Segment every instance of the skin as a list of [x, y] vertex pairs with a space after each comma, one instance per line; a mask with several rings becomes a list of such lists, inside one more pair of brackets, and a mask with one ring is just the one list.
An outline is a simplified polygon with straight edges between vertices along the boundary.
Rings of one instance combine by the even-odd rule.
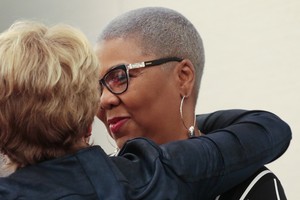
[[[112, 94], [108, 89], [104, 87], [103, 92], [100, 98], [100, 109], [97, 115], [100, 120], [104, 123], [111, 137], [115, 140], [118, 147], [121, 148], [127, 140], [139, 137], [147, 137], [160, 144], [176, 140], [187, 139], [187, 130], [183, 125], [180, 115], [179, 109], [182, 96], [186, 96], [184, 103], [183, 110], [185, 122], [188, 126], [192, 125], [194, 120], [195, 98], [192, 97], [192, 88], [194, 84], [194, 68], [190, 61], [186, 59], [181, 62], [170, 62], [159, 66], [130, 70], [130, 78], [128, 90], [124, 93], [119, 95]], [[108, 70], [117, 65], [147, 61], [161, 58], [153, 55], [145, 55], [139, 47], [134, 39], [125, 39], [119, 38], [106, 41], [98, 44], [96, 50], [100, 63], [100, 79], [104, 76]], [[167, 66], [171, 67], [167, 69], [162, 69]]]

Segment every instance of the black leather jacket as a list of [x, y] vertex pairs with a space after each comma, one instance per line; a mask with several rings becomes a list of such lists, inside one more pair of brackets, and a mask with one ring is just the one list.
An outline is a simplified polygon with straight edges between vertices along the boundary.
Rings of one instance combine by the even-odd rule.
[[20, 169], [8, 177], [0, 179], [0, 199], [10, 200], [14, 199], [31, 200], [96, 200], [100, 199], [111, 200], [134, 199], [164, 200], [169, 199], [189, 200], [196, 199], [211, 199], [230, 188], [234, 185], [243, 181], [263, 165], [275, 159], [285, 152], [291, 140], [291, 131], [288, 125], [272, 113], [257, 111], [228, 110], [206, 115], [197, 116], [198, 127], [207, 135], [186, 140], [174, 142], [159, 146], [144, 138], [135, 139], [128, 142], [121, 151], [118, 157], [108, 157], [99, 146], [95, 146], [83, 149], [76, 153]]

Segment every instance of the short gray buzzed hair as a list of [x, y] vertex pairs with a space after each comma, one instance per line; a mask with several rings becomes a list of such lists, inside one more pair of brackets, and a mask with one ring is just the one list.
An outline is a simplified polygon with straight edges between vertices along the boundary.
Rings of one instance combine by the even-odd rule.
[[117, 17], [108, 24], [98, 38], [98, 42], [119, 38], [132, 38], [136, 40], [141, 47], [145, 54], [152, 54], [161, 57], [177, 57], [190, 60], [194, 65], [196, 72], [196, 77], [194, 91], [197, 100], [205, 61], [204, 50], [202, 40], [199, 33], [190, 21], [180, 13], [171, 9], [159, 7], [146, 7], [127, 12]]

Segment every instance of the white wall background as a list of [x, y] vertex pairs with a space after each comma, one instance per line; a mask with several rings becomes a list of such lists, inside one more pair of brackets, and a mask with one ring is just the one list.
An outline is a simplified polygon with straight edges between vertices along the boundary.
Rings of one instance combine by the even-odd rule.
[[[108, 1], [92, 0], [85, 1], [81, 0], [25, 0], [0, 0], [0, 32], [4, 30], [17, 19], [31, 19], [53, 24], [62, 22], [71, 24], [81, 29], [88, 37], [93, 44], [98, 34], [106, 23], [114, 17], [125, 11], [144, 6], [165, 6], [179, 11], [192, 21], [199, 31], [203, 38], [206, 51], [206, 67], [202, 83], [198, 105], [197, 113], [211, 112], [216, 110], [232, 108], [261, 109], [272, 111], [289, 123], [293, 131], [293, 138], [290, 148], [280, 159], [268, 165], [280, 178], [284, 186], [288, 199], [295, 200], [300, 199], [298, 179], [300, 175], [298, 168], [300, 164], [300, 142], [300, 126], [298, 114], [300, 113], [300, 55], [300, 0], [251, 0], [229, 0], [225, 1], [219, 0], [187, 0], [183, 1], [161, 0], [112, 0]], [[108, 153], [113, 151], [113, 143], [106, 135], [106, 131], [96, 118], [93, 132], [95, 143], [100, 144]]]

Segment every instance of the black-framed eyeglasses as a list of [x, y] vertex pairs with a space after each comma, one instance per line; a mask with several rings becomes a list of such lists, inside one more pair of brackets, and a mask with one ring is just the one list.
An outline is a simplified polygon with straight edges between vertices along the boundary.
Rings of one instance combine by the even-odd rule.
[[157, 66], [165, 63], [174, 61], [179, 62], [180, 62], [184, 59], [181, 58], [175, 57], [166, 57], [168, 58], [164, 58], [148, 61], [131, 64], [124, 64], [114, 67], [107, 72], [103, 77], [103, 78], [99, 80], [100, 88], [100, 92], [102, 95], [103, 87], [104, 86], [112, 93], [118, 95], [123, 93], [128, 89], [129, 81], [129, 70], [134, 69], [146, 67]]

